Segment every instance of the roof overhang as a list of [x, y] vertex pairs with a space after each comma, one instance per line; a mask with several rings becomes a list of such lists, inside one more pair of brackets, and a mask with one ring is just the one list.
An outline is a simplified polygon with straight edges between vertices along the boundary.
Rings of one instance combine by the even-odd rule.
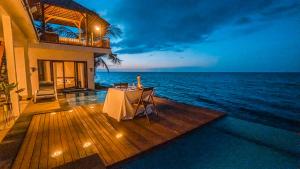
[[29, 12], [26, 7], [26, 6], [22, 0], [1, 0], [0, 3], [0, 4], [5, 11], [7, 15], [11, 18], [13, 26], [16, 26], [18, 30], [18, 31], [22, 32], [25, 38], [31, 42], [37, 42], [38, 40], [38, 38], [36, 30], [34, 26], [33, 21]]

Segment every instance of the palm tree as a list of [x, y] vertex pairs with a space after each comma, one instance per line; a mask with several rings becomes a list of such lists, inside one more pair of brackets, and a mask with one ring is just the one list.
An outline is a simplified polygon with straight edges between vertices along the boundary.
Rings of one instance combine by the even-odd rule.
[[105, 58], [106, 58], [112, 62], [114, 64], [121, 64], [122, 60], [118, 58], [117, 54], [110, 53], [110, 54], [99, 55], [97, 54], [94, 55], [95, 61], [94, 60], [95, 68], [99, 66], [100, 66], [104, 67], [107, 71], [108, 72], [109, 72], [109, 68], [108, 65], [104, 59]]
[[[117, 54], [111, 53], [110, 54], [102, 55], [96, 54], [94, 55], [95, 59], [95, 68], [99, 66], [100, 66], [104, 67], [107, 71], [108, 72], [109, 72], [109, 68], [104, 58], [106, 58], [112, 62], [114, 64], [121, 64], [122, 60], [119, 58], [118, 58]], [[120, 38], [122, 33], [122, 30], [118, 27], [114, 25], [109, 25], [106, 29], [106, 35], [105, 33], [104, 37], [109, 38]]]
[[[61, 36], [71, 38], [78, 38], [78, 34], [73, 31], [69, 28], [65, 26], [56, 26], [52, 24], [46, 24], [45, 27], [45, 31], [52, 32], [54, 32]], [[43, 32], [42, 24], [40, 23], [36, 23], [36, 27], [39, 34], [42, 34]]]

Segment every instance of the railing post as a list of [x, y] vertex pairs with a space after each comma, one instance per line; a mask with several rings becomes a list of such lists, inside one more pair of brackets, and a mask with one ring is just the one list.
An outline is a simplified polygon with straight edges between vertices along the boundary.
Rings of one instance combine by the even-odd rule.
[[88, 46], [88, 17], [86, 13], [84, 14], [85, 16], [85, 30], [86, 28], [85, 32], [86, 46]]

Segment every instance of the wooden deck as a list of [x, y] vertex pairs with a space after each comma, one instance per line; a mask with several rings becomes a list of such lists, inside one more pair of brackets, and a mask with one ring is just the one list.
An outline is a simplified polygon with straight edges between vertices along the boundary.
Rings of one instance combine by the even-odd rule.
[[187, 105], [175, 103], [164, 99], [156, 98], [159, 111], [160, 109], [159, 119], [153, 118], [150, 125], [145, 118], [138, 118], [133, 120], [118, 122], [102, 113], [102, 104], [73, 107], [71, 110], [39, 114], [33, 115], [25, 136], [16, 156], [12, 162], [12, 168], [16, 169], [23, 168], [74, 168], [74, 164], [80, 165], [78, 161], [84, 161], [91, 164], [90, 160], [98, 157], [101, 162], [95, 165], [109, 166], [130, 158], [138, 154], [164, 143], [192, 130], [208, 123], [222, 116], [222, 113]]

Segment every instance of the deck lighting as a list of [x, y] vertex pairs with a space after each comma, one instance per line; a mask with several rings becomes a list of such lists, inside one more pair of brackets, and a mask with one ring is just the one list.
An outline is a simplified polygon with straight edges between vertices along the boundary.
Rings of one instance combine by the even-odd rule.
[[122, 133], [118, 133], [116, 136], [117, 139], [121, 138], [123, 135]]
[[90, 142], [86, 142], [83, 144], [83, 148], [87, 148], [87, 147], [91, 146], [92, 143]]
[[60, 151], [56, 151], [50, 156], [54, 158], [60, 156], [62, 153], [62, 151], [58, 150]]
[[57, 115], [55, 114], [57, 113], [54, 112], [50, 113], [50, 115]]
[[93, 109], [95, 107], [93, 106], [89, 106], [89, 108]]
[[73, 112], [73, 109], [72, 109], [67, 112]]

